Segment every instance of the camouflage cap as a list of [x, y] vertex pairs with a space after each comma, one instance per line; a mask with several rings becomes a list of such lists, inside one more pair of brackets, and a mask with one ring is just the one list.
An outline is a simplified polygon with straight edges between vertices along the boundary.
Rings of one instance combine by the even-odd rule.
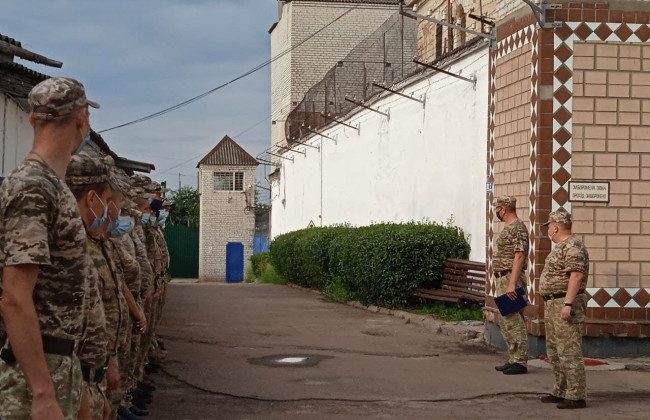
[[95, 102], [91, 101], [86, 98], [84, 86], [76, 80], [71, 78], [56, 77], [44, 80], [32, 88], [28, 96], [28, 102], [35, 119], [44, 120], [49, 120], [66, 115], [84, 106], [88, 105], [97, 108], [101, 107]]
[[127, 212], [129, 215], [135, 218], [141, 218], [143, 213], [135, 208], [135, 207], [128, 209]]
[[516, 206], [516, 198], [511, 196], [500, 196], [494, 198], [493, 203], [494, 207], [512, 207]]
[[543, 223], [542, 226], [546, 226], [552, 223], [561, 223], [567, 225], [572, 225], [572, 218], [571, 214], [565, 211], [559, 210], [561, 211], [555, 211], [550, 213], [547, 222]]
[[66, 171], [66, 183], [71, 186], [100, 184], [108, 181], [108, 173], [106, 165], [102, 159], [83, 155], [73, 155]]
[[151, 183], [151, 179], [147, 176], [141, 175], [137, 174], [139, 175], [132, 175], [130, 179], [130, 183], [132, 187], [137, 187], [143, 189], [144, 189]]
[[127, 195], [130, 189], [129, 179], [125, 172], [113, 165], [108, 165], [108, 172], [109, 176], [108, 181], [111, 186], [113, 190], [123, 195]]

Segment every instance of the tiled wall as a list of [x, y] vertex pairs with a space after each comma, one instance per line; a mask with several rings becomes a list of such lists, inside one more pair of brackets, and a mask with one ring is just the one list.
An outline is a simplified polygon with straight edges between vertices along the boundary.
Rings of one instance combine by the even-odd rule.
[[621, 287], [629, 288], [650, 287], [650, 179], [650, 45], [595, 42], [574, 43], [573, 156], [573, 179], [610, 181], [611, 203], [604, 204], [573, 203], [573, 214], [576, 221], [575, 232], [582, 234], [590, 251], [593, 273], [589, 286], [598, 288]]
[[[534, 279], [538, 278], [551, 246], [538, 225], [552, 210], [565, 209], [573, 213], [576, 221], [574, 230], [586, 240], [591, 256], [591, 275], [587, 292], [589, 296], [586, 331], [589, 336], [609, 335], [633, 337], [650, 336], [650, 214], [650, 26], [647, 12], [609, 10], [607, 3], [563, 3], [563, 9], [548, 14], [564, 24], [557, 29], [536, 29], [531, 39], [530, 132], [530, 215], [532, 258], [535, 263]], [[496, 156], [499, 127], [518, 120], [516, 114], [509, 114], [510, 120], [499, 120], [497, 116], [500, 103], [497, 79], [506, 58], [515, 51], [526, 51], [526, 36], [522, 42], [521, 30], [526, 27], [526, 17], [517, 17], [501, 21], [498, 28], [498, 50], [493, 53], [490, 70], [493, 75], [490, 94], [490, 126], [488, 146], [488, 181], [495, 180], [495, 194], [501, 194], [499, 183], [508, 183], [507, 166]], [[611, 187], [611, 202], [607, 204], [578, 203], [568, 201], [568, 183], [572, 180], [609, 180]], [[535, 335], [544, 335], [543, 311], [538, 295], [528, 312], [528, 331]], [[493, 210], [488, 203], [488, 268], [490, 264], [494, 236], [499, 227], [493, 220]], [[493, 303], [488, 296], [486, 314], [487, 321], [494, 321], [496, 316], [490, 313]], [[648, 7], [637, 1], [633, 8]]]

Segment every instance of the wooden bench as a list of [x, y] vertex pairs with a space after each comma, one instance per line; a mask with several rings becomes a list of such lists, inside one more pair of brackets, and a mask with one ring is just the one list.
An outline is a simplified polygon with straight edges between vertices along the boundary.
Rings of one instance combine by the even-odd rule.
[[484, 303], [485, 299], [485, 286], [486, 270], [485, 263], [455, 259], [447, 259], [444, 264], [443, 269], [443, 279], [440, 289], [417, 289], [415, 295], [423, 298], [442, 301], [456, 302], [469, 301], [479, 303]]

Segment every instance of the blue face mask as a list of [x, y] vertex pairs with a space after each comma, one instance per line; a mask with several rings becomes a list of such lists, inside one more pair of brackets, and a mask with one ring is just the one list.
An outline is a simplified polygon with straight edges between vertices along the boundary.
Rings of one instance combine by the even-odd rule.
[[143, 213], [139, 222], [139, 225], [145, 225], [149, 222], [150, 218], [150, 214], [148, 213]]
[[99, 218], [91, 207], [90, 209], [91, 211], [95, 217], [94, 221], [93, 222], [90, 227], [91, 230], [97, 230], [103, 225], [107, 218], [108, 207], [101, 199], [96, 193], [94, 193], [97, 198], [104, 207], [103, 215]]
[[159, 211], [158, 219], [158, 223], [161, 224], [163, 224], [167, 219], [169, 215], [169, 214], [168, 210], [164, 210], [164, 209]]
[[74, 153], [76, 155], [78, 155], [83, 149], [85, 145], [89, 142], [90, 138], [90, 130], [84, 138], [83, 138], [81, 143], [77, 149]]
[[109, 231], [113, 237], [119, 237], [124, 235], [131, 231], [132, 227], [132, 219], [127, 215], [123, 216], [119, 216], [116, 222], [116, 226]]
[[152, 225], [156, 223], [157, 219], [157, 217], [155, 216], [150, 216], [150, 217], [149, 221]]

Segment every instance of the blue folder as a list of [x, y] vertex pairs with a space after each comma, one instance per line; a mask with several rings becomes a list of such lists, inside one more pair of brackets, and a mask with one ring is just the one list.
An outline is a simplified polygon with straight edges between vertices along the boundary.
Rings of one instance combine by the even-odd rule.
[[515, 300], [511, 300], [506, 294], [501, 295], [495, 298], [495, 302], [502, 316], [506, 316], [515, 312], [517, 312], [524, 308], [528, 305], [527, 301], [524, 296], [525, 296], [525, 291], [523, 287], [519, 287], [514, 291], [517, 293], [517, 297]]

